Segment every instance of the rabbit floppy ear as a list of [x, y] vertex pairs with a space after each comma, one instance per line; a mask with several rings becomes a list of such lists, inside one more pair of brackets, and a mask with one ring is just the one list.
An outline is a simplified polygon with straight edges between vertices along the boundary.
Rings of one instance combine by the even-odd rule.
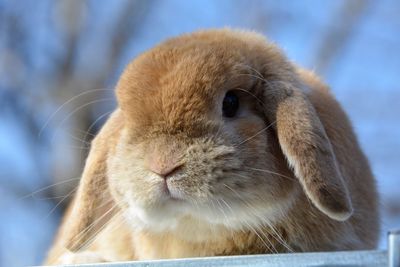
[[96, 208], [102, 205], [104, 189], [106, 181], [105, 172], [106, 172], [105, 159], [104, 159], [91, 150], [90, 154], [87, 160], [77, 193], [74, 200], [72, 209], [67, 221], [66, 227], [64, 231], [65, 235], [64, 242], [65, 240], [65, 247], [71, 251], [77, 251], [81, 249], [93, 235], [97, 227], [94, 227], [94, 223], [96, 219]]
[[115, 206], [106, 212], [102, 211], [105, 202], [109, 203], [114, 201], [105, 198], [110, 198], [107, 177], [107, 158], [110, 146], [118, 135], [118, 131], [121, 127], [117, 121], [116, 111], [109, 119], [93, 142], [89, 155], [87, 159], [77, 193], [73, 201], [72, 208], [63, 228], [63, 239], [65, 248], [75, 252], [82, 249], [98, 232], [99, 228], [107, 222], [112, 217], [112, 213]]
[[290, 165], [293, 169], [296, 176], [299, 180], [307, 196], [317, 208], [331, 218], [339, 221], [343, 221], [349, 218], [352, 213], [352, 206], [348, 191], [338, 167], [331, 143], [319, 118], [314, 108], [303, 91], [288, 83], [281, 83], [278, 88], [270, 90], [267, 87], [264, 92], [266, 107], [264, 107], [266, 115], [271, 122], [276, 122], [274, 125], [281, 148]]

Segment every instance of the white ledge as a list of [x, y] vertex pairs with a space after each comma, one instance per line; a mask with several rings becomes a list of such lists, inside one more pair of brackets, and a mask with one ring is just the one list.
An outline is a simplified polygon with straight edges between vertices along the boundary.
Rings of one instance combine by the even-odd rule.
[[197, 258], [141, 261], [123, 262], [107, 263], [72, 265], [60, 265], [63, 266], [102, 267], [108, 266], [113, 267], [186, 267], [209, 266], [225, 266], [242, 267], [240, 266], [269, 267], [298, 266], [300, 267], [311, 266], [315, 267], [326, 266], [360, 266], [373, 267], [388, 266], [388, 256], [387, 251], [347, 251], [343, 252], [330, 252], [308, 253], [275, 254], [269, 255], [230, 256]]
[[87, 267], [167, 267], [187, 267], [210, 266], [222, 266], [243, 267], [248, 266], [261, 267], [282, 267], [286, 266], [313, 267], [320, 267], [324, 266], [329, 267], [347, 266], [358, 267], [400, 267], [400, 231], [389, 231], [388, 240], [388, 251], [380, 251], [376, 250], [366, 251], [352, 251], [330, 252], [296, 253], [260, 255], [234, 256], [209, 257], [197, 258], [140, 261], [105, 263], [89, 264], [59, 265], [66, 267], [78, 266]]

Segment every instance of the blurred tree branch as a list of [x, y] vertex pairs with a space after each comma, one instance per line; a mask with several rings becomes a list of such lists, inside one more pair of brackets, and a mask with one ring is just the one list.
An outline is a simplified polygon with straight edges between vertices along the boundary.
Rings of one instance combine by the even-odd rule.
[[[113, 25], [110, 32], [104, 32], [105, 35], [110, 35], [108, 47], [109, 51], [103, 54], [105, 65], [92, 76], [82, 73], [76, 71], [76, 57], [80, 42], [84, 33], [81, 28], [85, 22], [84, 18], [75, 16], [84, 16], [85, 12], [81, 9], [87, 8], [87, 5], [82, 5], [80, 1], [76, 1], [62, 0], [68, 4], [63, 5], [61, 20], [64, 23], [71, 23], [73, 24], [64, 26], [67, 46], [67, 54], [63, 57], [64, 61], [60, 65], [58, 84], [53, 85], [58, 87], [57, 92], [62, 92], [59, 101], [63, 102], [71, 97], [79, 94], [86, 89], [95, 89], [104, 88], [107, 84], [107, 80], [116, 72], [118, 64], [126, 50], [130, 41], [134, 36], [137, 27], [144, 14], [143, 10], [149, 6], [150, 1], [126, 1], [120, 10], [121, 13], [117, 16], [116, 20], [111, 22]], [[76, 140], [72, 140], [74, 146], [86, 146], [93, 137], [98, 128], [98, 125], [90, 126], [101, 114], [97, 114], [95, 104], [94, 104], [79, 110], [79, 116], [73, 116], [71, 119], [72, 128], [81, 130], [77, 134]], [[72, 177], [79, 176], [87, 153], [79, 153], [82, 151], [71, 148], [70, 153], [75, 153], [74, 159], [76, 168], [72, 170], [64, 167], [63, 162], [59, 162], [60, 166], [56, 167], [55, 177], [66, 178], [65, 174], [69, 169], [70, 173], [66, 177]], [[110, 92], [104, 93], [91, 93], [78, 98], [69, 105], [70, 112], [76, 110], [92, 101], [97, 101], [101, 98], [111, 98]], [[69, 189], [61, 188], [61, 192], [57, 192], [57, 194], [65, 194]], [[65, 147], [63, 147], [59, 153], [65, 153]], [[88, 3], [96, 6], [94, 1]], [[86, 60], [90, 61], [90, 57]]]
[[315, 61], [315, 67], [320, 74], [327, 74], [329, 70], [343, 51], [349, 44], [354, 35], [355, 32], [362, 21], [370, 4], [370, 0], [351, 0], [347, 1], [343, 1], [341, 6], [337, 12], [332, 18], [330, 26], [322, 37], [319, 48], [315, 54], [314, 63]]
[[[37, 6], [33, 3], [27, 6], [16, 3], [8, 6], [6, 10], [0, 9], [0, 28], [3, 40], [0, 49], [7, 56], [7, 60], [0, 58], [0, 72], [3, 68], [6, 73], [0, 74], [7, 79], [0, 80], [1, 98], [1, 104], [5, 103], [19, 120], [21, 125], [31, 137], [32, 151], [32, 159], [39, 164], [40, 158], [34, 155], [43, 150], [43, 145], [48, 145], [52, 134], [58, 130], [53, 127], [58, 127], [57, 123], [52, 123], [43, 130], [45, 138], [39, 139], [38, 135], [45, 119], [38, 119], [40, 112], [44, 116], [45, 109], [40, 104], [40, 95], [46, 96], [46, 107], [51, 102], [57, 107], [73, 97], [88, 90], [106, 87], [111, 78], [118, 72], [118, 67], [129, 46], [141, 21], [150, 7], [152, 2], [139, 0], [118, 2], [118, 8], [109, 11], [114, 13], [111, 20], [106, 22], [111, 26], [105, 30], [95, 23], [89, 25], [89, 16], [96, 16], [95, 12], [89, 15], [88, 9], [98, 7], [98, 2], [93, 0], [81, 1], [61, 0], [56, 2], [52, 1], [46, 1]], [[85, 147], [90, 141], [99, 126], [91, 127], [91, 131], [85, 134], [86, 129], [100, 116], [98, 106], [104, 106], [104, 102], [89, 104], [93, 100], [107, 97], [112, 98], [112, 89], [103, 93], [95, 92], [78, 97], [60, 110], [58, 115], [68, 117], [68, 129], [63, 133], [66, 140], [58, 140], [52, 144], [53, 152], [60, 156], [48, 156], [52, 159], [61, 159], [50, 164], [54, 168], [53, 173], [43, 166], [38, 166], [38, 170], [42, 170], [42, 177], [54, 177], [56, 182], [80, 175], [86, 153], [76, 147]], [[82, 57], [82, 45], [93, 40], [86, 38], [88, 31], [92, 31], [109, 38], [103, 38], [107, 43], [106, 52], [101, 54], [103, 64], [97, 68], [95, 73], [88, 72], [80, 66], [79, 57]], [[47, 73], [41, 69], [35, 69], [32, 63], [33, 44], [29, 38], [36, 32], [32, 27], [46, 27], [46, 30], [53, 33], [52, 37], [60, 40], [58, 49], [43, 48], [39, 57], [45, 58], [50, 66], [51, 73]], [[33, 16], [25, 16], [34, 8], [40, 8], [41, 13], [49, 17], [43, 20], [46, 24], [40, 25], [33, 23]], [[61, 186], [54, 187], [54, 195], [64, 195], [72, 187]], [[96, 54], [84, 55], [86, 62], [91, 62], [93, 56], [100, 57]], [[46, 81], [42, 84], [33, 84], [29, 77], [34, 77], [36, 81]], [[35, 71], [22, 75], [22, 68]], [[74, 128], [78, 130], [80, 136], [75, 136]], [[34, 93], [38, 88], [42, 93]], [[70, 114], [79, 109], [79, 113]], [[12, 67], [19, 62], [18, 67]]]

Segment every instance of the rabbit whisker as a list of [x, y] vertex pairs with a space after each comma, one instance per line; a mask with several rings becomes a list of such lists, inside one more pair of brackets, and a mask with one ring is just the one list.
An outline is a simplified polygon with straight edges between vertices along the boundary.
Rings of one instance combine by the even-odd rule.
[[113, 231], [119, 228], [124, 222], [125, 224], [125, 219], [123, 215], [122, 217], [122, 212], [118, 211], [117, 213], [112, 216], [112, 217], [94, 233], [93, 233], [92, 237], [84, 242], [83, 247], [86, 247], [93, 243], [100, 235], [101, 232], [103, 231], [118, 218], [119, 218], [123, 219], [121, 220], [116, 224], [111, 226], [112, 227], [108, 230], [110, 231]]
[[249, 91], [242, 88], [235, 88], [235, 90], [237, 90], [245, 92], [256, 99], [262, 106], [265, 106], [265, 103], [258, 97], [254, 94], [250, 92]]
[[84, 137], [83, 138], [84, 142], [89, 146], [90, 146], [90, 142], [85, 141], [90, 133], [90, 132], [94, 126], [95, 126], [98, 121], [112, 113], [115, 110], [111, 110], [111, 111], [106, 112], [98, 117], [88, 128], [85, 133]]
[[77, 187], [73, 189], [58, 202], [49, 212], [43, 219], [45, 219], [49, 217], [62, 203], [63, 202], [77, 190]]
[[73, 139], [82, 143], [87, 146], [91, 145], [90, 144], [89, 142], [85, 141], [85, 139], [81, 139], [68, 132], [66, 133]]
[[269, 125], [265, 127], [261, 130], [256, 133], [248, 138], [244, 140], [238, 144], [236, 145], [239, 146], [249, 141], [257, 136], [262, 133], [269, 129], [270, 127], [276, 123], [276, 121], [273, 122], [269, 124]]
[[[271, 243], [269, 246], [267, 243], [264, 239], [257, 231], [258, 230], [254, 228], [245, 220], [244, 222], [250, 230], [252, 232], [261, 240], [265, 247], [265, 248], [269, 250], [269, 252], [273, 253], [274, 251], [271, 251]], [[275, 251], [276, 254], [278, 252], [276, 251]], [[267, 239], [269, 242], [269, 243], [271, 242]]]
[[80, 179], [82, 177], [77, 177], [73, 178], [61, 181], [44, 187], [37, 190], [33, 192], [23, 196], [18, 200], [22, 200], [25, 199], [29, 197], [32, 197], [37, 194], [41, 192], [56, 186], [59, 185], [70, 182], [75, 181]]
[[86, 134], [92, 137], [95, 137], [97, 135], [93, 134], [89, 133], [89, 132], [78, 129], [73, 129], [73, 131], [76, 131], [84, 135]]
[[47, 120], [44, 124], [42, 128], [40, 130], [38, 134], [39, 139], [44, 130], [53, 118], [62, 108], [70, 103], [76, 99], [84, 95], [95, 92], [102, 91], [112, 91], [112, 89], [100, 88], [96, 89], [94, 89], [83, 92], [73, 97], [66, 101], [60, 106], [58, 107], [56, 111], [52, 113], [52, 114]]
[[92, 101], [91, 101], [80, 106], [76, 108], [65, 117], [57, 126], [53, 136], [51, 139], [51, 141], [53, 141], [55, 137], [55, 135], [57, 131], [64, 123], [67, 120], [74, 114], [83, 108], [88, 106], [92, 104], [109, 101], [114, 100], [113, 98], [102, 98], [104, 99], [100, 99]]
[[291, 86], [293, 85], [289, 82], [280, 80], [268, 80], [263, 77], [260, 77], [256, 75], [247, 73], [238, 74], [241, 76], [248, 76], [256, 78], [263, 82], [267, 85], [269, 90], [273, 91], [277, 91], [282, 89], [276, 86], [277, 85]]
[[[99, 217], [95, 220], [88, 226], [79, 233], [73, 240], [74, 244], [78, 243], [84, 238], [85, 238], [86, 233], [87, 233], [90, 231], [99, 223], [108, 215], [114, 211], [117, 206], [117, 204], [114, 204], [114, 205]], [[103, 229], [104, 226], [107, 225], [107, 221], [101, 228], [99, 229]], [[97, 232], [93, 233], [97, 235], [99, 232], [100, 231], [95, 231]]]
[[268, 173], [276, 175], [280, 177], [286, 178], [290, 180], [295, 181], [297, 182], [298, 180], [292, 177], [281, 174], [280, 173], [265, 169], [253, 168], [254, 167], [242, 166], [245, 168], [256, 171]]
[[271, 236], [275, 238], [277, 242], [283, 245], [289, 252], [293, 252], [293, 250], [283, 239], [276, 230], [273, 225], [268, 222], [269, 221], [264, 218], [263, 218], [257, 214], [256, 210], [253, 205], [244, 199], [243, 198], [238, 192], [226, 184], [222, 184], [226, 187], [232, 191], [249, 209], [250, 207], [250, 212], [255, 216], [260, 219], [261, 219], [262, 224], [260, 227], [266, 224], [268, 228], [270, 228], [277, 237], [275, 237], [272, 233]]

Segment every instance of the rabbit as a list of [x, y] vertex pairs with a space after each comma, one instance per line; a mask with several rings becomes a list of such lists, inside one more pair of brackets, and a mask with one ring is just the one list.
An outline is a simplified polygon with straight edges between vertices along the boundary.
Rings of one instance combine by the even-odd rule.
[[77, 192], [67, 211], [55, 241], [48, 255], [47, 264], [81, 263], [210, 256], [372, 249], [376, 246], [379, 230], [378, 193], [369, 164], [360, 147], [347, 116], [326, 85], [313, 73], [289, 61], [278, 47], [256, 32], [226, 28], [200, 31], [169, 39], [139, 56], [127, 66], [116, 86], [117, 107], [93, 141]]

